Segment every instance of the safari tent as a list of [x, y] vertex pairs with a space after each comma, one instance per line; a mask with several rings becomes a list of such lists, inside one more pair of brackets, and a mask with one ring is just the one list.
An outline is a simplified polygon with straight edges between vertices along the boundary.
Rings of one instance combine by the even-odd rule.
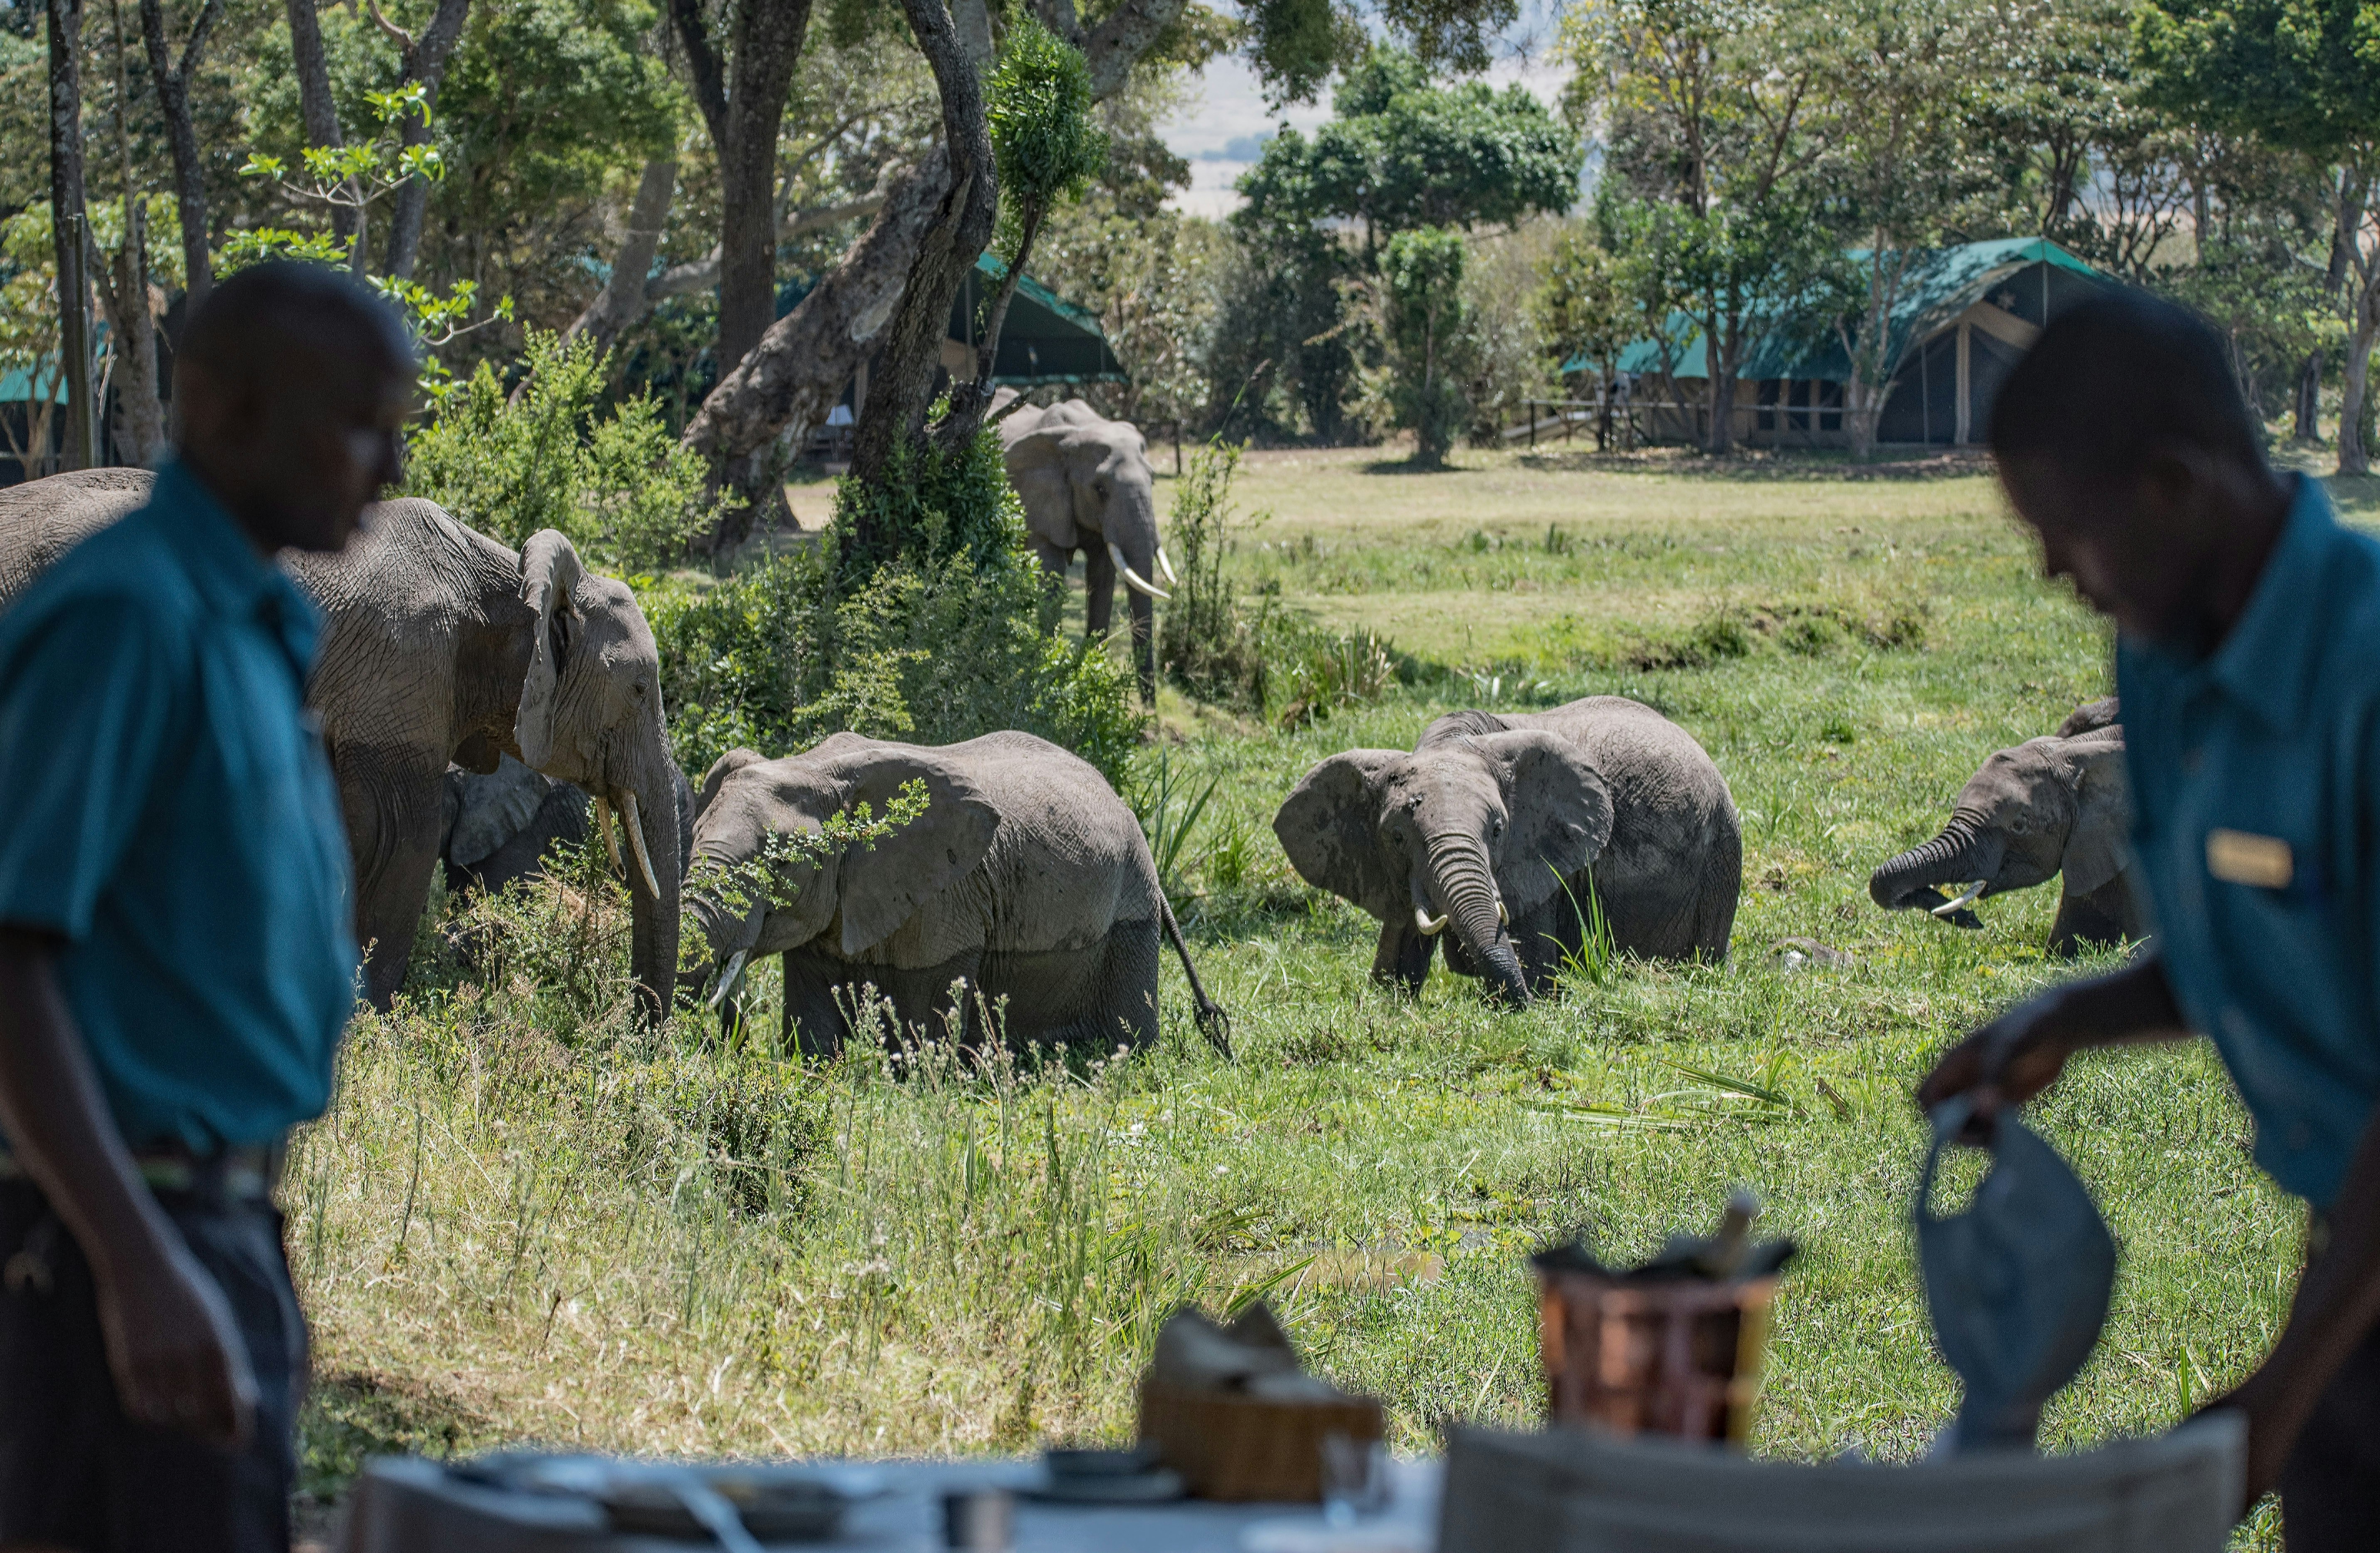
[[[1028, 273], [1021, 278], [1004, 321], [992, 374], [993, 383], [1019, 388], [1123, 381], [1127, 376], [1106, 339], [1095, 315], [1050, 291]], [[982, 314], [1007, 273], [1004, 262], [988, 252], [979, 257], [954, 302], [941, 358], [955, 379], [971, 380], [975, 375]]]
[[[1913, 260], [1892, 313], [1888, 356], [1900, 361], [1878, 422], [1877, 440], [1884, 443], [1962, 445], [1982, 440], [1998, 387], [2047, 319], [2113, 279], [2044, 237], [1992, 240], [1932, 249]], [[1752, 446], [1803, 447], [1849, 445], [1842, 406], [1851, 364], [1827, 319], [1785, 318], [1749, 346], [1735, 387], [1736, 440]], [[1627, 348], [1618, 366], [1630, 381], [1638, 425], [1650, 440], [1702, 441], [1708, 426], [1708, 370], [1701, 332], [1685, 314], [1674, 314], [1667, 345], [1647, 339]], [[1574, 358], [1565, 371], [1592, 371], [1592, 364]]]

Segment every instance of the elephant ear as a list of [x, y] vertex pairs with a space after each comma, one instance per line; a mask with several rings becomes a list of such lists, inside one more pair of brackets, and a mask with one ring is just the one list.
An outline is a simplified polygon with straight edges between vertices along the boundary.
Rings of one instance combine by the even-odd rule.
[[2077, 812], [2061, 860], [2064, 892], [2070, 894], [2088, 894], [2107, 884], [2126, 867], [2131, 807], [2123, 741], [2104, 734], [2072, 740], [2066, 754], [2075, 763]]
[[1554, 734], [1539, 730], [1516, 730], [1476, 736], [1470, 742], [1499, 769], [1510, 828], [1500, 851], [1498, 884], [1511, 901], [1535, 904], [1600, 856], [1611, 837], [1613, 811], [1609, 785], [1575, 743]]
[[847, 785], [847, 805], [868, 804], [876, 817], [882, 818], [905, 783], [922, 779], [929, 804], [923, 815], [869, 846], [856, 843], [844, 852], [840, 866], [841, 953], [850, 957], [878, 944], [905, 924], [928, 902], [968, 875], [985, 859], [1000, 824], [999, 812], [972, 779], [947, 762], [911, 751], [883, 753], [854, 763], [838, 772]]
[[724, 753], [717, 759], [703, 778], [693, 811], [694, 818], [698, 818], [713, 803], [730, 777], [739, 770], [767, 759], [761, 753], [751, 748], [739, 746]]
[[572, 593], [584, 574], [580, 559], [569, 539], [550, 528], [532, 535], [521, 550], [521, 598], [535, 616], [530, 660], [514, 732], [524, 762], [534, 769], [545, 770], [554, 758], [555, 721], [560, 681], [580, 619]]
[[1405, 751], [1358, 749], [1333, 756], [1314, 767], [1292, 792], [1277, 814], [1272, 828], [1298, 875], [1312, 886], [1337, 894], [1385, 922], [1404, 912], [1402, 880], [1395, 879], [1382, 855], [1378, 830], [1383, 783], [1398, 765], [1411, 758]]
[[1046, 412], [1040, 419], [1009, 438], [1010, 425], [1003, 425], [1004, 460], [1008, 476], [1025, 509], [1029, 529], [1038, 537], [1064, 550], [1081, 543], [1075, 519], [1073, 486], [1063, 455], [1063, 442], [1075, 428], [1061, 423], [1049, 425]]
[[506, 758], [492, 775], [448, 772], [448, 785], [458, 799], [446, 854], [454, 863], [466, 867], [480, 862], [528, 827], [555, 783], [526, 765]]

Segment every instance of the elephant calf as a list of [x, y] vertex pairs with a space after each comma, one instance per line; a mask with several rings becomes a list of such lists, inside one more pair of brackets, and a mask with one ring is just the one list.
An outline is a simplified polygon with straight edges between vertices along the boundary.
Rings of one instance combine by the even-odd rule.
[[[483, 774], [453, 766], [445, 772], [440, 855], [450, 892], [482, 890], [493, 894], [511, 883], [541, 874], [546, 854], [557, 844], [575, 846], [585, 840], [591, 814], [603, 827], [613, 869], [627, 878], [617, 838], [601, 806], [575, 784], [548, 778], [505, 754], [494, 772]], [[683, 773], [673, 764], [667, 771], [675, 792], [680, 858], [690, 858], [694, 795]]]
[[[866, 987], [888, 1000], [903, 1029], [939, 1025], [955, 981], [966, 985], [961, 1038], [979, 1040], [987, 1010], [999, 1011], [1002, 1033], [1014, 1040], [1137, 1044], [1156, 1037], [1160, 932], [1180, 955], [1205, 1035], [1228, 1055], [1228, 1020], [1200, 986], [1135, 817], [1094, 768], [1064, 749], [1030, 734], [1008, 731], [946, 746], [917, 746], [839, 733], [804, 754], [771, 760], [747, 748], [728, 752], [707, 773], [699, 794], [689, 896], [723, 989], [754, 956], [782, 954], [787, 1044], [820, 1055], [840, 1049], [855, 994]], [[877, 842], [824, 853], [784, 844], [865, 802], [879, 816], [908, 782], [922, 781], [929, 804], [922, 817]]]
[[[2143, 916], [2132, 890], [2125, 849], [2130, 810], [2122, 730], [2112, 698], [2079, 707], [2056, 734], [1994, 753], [1962, 789], [1943, 829], [1930, 840], [1882, 864], [1871, 876], [1870, 897], [1886, 909], [1925, 908], [1960, 927], [1982, 926], [1968, 905], [1978, 898], [2034, 887], [2060, 875], [2063, 892], [2048, 940], [2052, 953], [2072, 956], [2087, 944], [2110, 944], [2146, 936]], [[1945, 886], [1969, 886], [1953, 899], [1940, 893]]]
[[1692, 736], [1650, 708], [1622, 698], [1594, 696], [1540, 714], [1454, 712], [1431, 723], [1413, 751], [1352, 750], [1320, 762], [1290, 795], [1273, 826], [1292, 864], [1309, 883], [1344, 897], [1382, 922], [1372, 976], [1418, 989], [1442, 932], [1451, 970], [1486, 978], [1509, 1001], [1522, 1004], [1548, 989], [1565, 958], [1581, 952], [1586, 916], [1598, 905], [1617, 950], [1651, 959], [1724, 958], [1742, 881], [1741, 824], [1724, 777]]

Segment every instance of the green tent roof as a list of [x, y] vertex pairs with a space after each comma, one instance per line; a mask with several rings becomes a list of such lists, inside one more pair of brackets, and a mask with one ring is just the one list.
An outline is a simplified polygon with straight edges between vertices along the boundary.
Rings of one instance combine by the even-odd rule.
[[[1996, 239], [1929, 250], [1913, 257], [1892, 314], [1886, 360], [1899, 360], [1913, 342], [1926, 337], [1978, 300], [2008, 276], [2034, 263], [2044, 263], [2098, 284], [2109, 284], [2110, 278], [2045, 237]], [[1843, 382], [1851, 377], [1849, 359], [1825, 319], [1791, 318], [1749, 342], [1737, 376], [1748, 382], [1784, 379]], [[1708, 378], [1701, 330], [1689, 316], [1677, 312], [1667, 325], [1680, 378]], [[1631, 344], [1619, 358], [1619, 370], [1633, 374], [1657, 373], [1663, 370], [1663, 352], [1654, 339]], [[1564, 372], [1589, 370], [1593, 365], [1581, 356], [1563, 364]], [[1851, 249], [1852, 258], [1865, 259], [1868, 249]]]
[[[1021, 277], [1003, 325], [991, 381], [1018, 386], [1125, 380], [1127, 375], [1108, 343], [1095, 313], [1055, 295], [1028, 273]], [[991, 253], [981, 254], [953, 304], [949, 337], [973, 345], [978, 338], [980, 310], [1007, 273], [1005, 263]]]

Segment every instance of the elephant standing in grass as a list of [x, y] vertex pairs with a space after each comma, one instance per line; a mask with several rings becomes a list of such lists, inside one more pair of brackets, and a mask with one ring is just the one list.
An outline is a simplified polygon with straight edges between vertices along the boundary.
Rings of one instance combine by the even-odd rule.
[[1413, 751], [1352, 750], [1320, 762], [1297, 784], [1273, 824], [1290, 861], [1307, 882], [1348, 899], [1381, 922], [1373, 977], [1417, 990], [1443, 933], [1451, 969], [1485, 979], [1508, 1001], [1523, 1004], [1548, 989], [1566, 959], [1584, 954], [1589, 923], [1600, 916], [1614, 950], [1647, 958], [1720, 960], [1726, 953], [1742, 874], [1740, 823], [1725, 779], [1693, 737], [1650, 708], [1620, 697], [1593, 697], [1534, 715], [1458, 711], [1430, 723]]
[[[980, 1040], [990, 1013], [1008, 1040], [1137, 1045], [1156, 1037], [1160, 933], [1180, 955], [1203, 1032], [1228, 1055], [1228, 1022], [1199, 984], [1135, 819], [1095, 769], [1055, 744], [1010, 731], [940, 747], [917, 746], [838, 733], [804, 754], [771, 760], [746, 748], [721, 757], [700, 786], [689, 908], [708, 943], [722, 1002], [746, 965], [763, 954], [782, 954], [787, 1047], [822, 1055], [840, 1049], [859, 994], [872, 988], [905, 1029], [941, 1025], [955, 982], [964, 984], [961, 1039]], [[879, 819], [911, 782], [924, 784], [925, 812], [873, 843], [833, 841], [823, 828], [864, 803]]]
[[[677, 803], [662, 715], [656, 645], [633, 595], [622, 583], [587, 574], [568, 539], [551, 529], [533, 535], [518, 553], [461, 525], [426, 500], [395, 500], [369, 508], [362, 529], [344, 552], [285, 562], [327, 624], [310, 692], [341, 797], [357, 876], [357, 937], [366, 947], [365, 994], [382, 1009], [402, 983], [440, 851], [444, 774], [450, 763], [487, 773], [504, 754], [601, 797], [625, 819], [632, 911], [632, 964], [648, 1016], [665, 1010], [676, 970], [681, 867]], [[139, 506], [152, 480], [146, 470], [103, 470], [55, 476], [0, 492], [0, 603], [13, 598], [62, 551]]]
[[[445, 773], [440, 855], [450, 892], [477, 890], [495, 893], [513, 882], [540, 874], [546, 855], [557, 845], [576, 847], [586, 839], [596, 805], [574, 784], [550, 779], [506, 754], [494, 772], [480, 773], [452, 766]], [[681, 858], [690, 857], [693, 795], [682, 771], [673, 765], [670, 774], [675, 791]], [[603, 827], [614, 870], [625, 871], [615, 831], [607, 824]]]
[[1105, 419], [1078, 399], [1046, 407], [1015, 409], [998, 423], [1009, 479], [1020, 495], [1035, 551], [1045, 567], [1062, 577], [1077, 551], [1085, 556], [1087, 626], [1092, 637], [1104, 637], [1110, 629], [1114, 588], [1120, 579], [1128, 588], [1134, 658], [1144, 699], [1154, 698], [1153, 601], [1171, 598], [1157, 579], [1176, 580], [1160, 540], [1154, 497], [1154, 477], [1140, 430], [1127, 422]]
[[[1871, 877], [1870, 897], [1886, 909], [1923, 907], [1961, 928], [1982, 926], [1968, 906], [1973, 900], [2062, 879], [2062, 893], [2047, 945], [2054, 954], [2073, 955], [2088, 944], [2112, 944], [2146, 936], [2145, 919], [2131, 887], [2126, 847], [2130, 819], [2123, 734], [2112, 699], [2078, 708], [2056, 734], [1994, 753], [1961, 791], [1946, 825], [1933, 838], [1879, 866]], [[1954, 898], [1944, 896], [1940, 887], [1969, 886]]]

